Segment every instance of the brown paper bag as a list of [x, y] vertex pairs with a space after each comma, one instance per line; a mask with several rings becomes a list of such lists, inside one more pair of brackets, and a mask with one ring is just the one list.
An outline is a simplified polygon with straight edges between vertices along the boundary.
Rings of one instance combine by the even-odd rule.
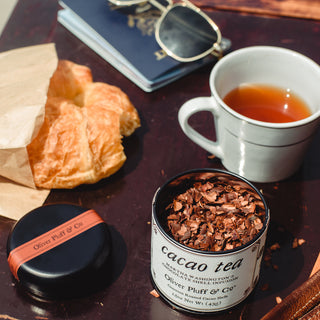
[[[44, 116], [45, 106], [50, 79], [57, 66], [58, 60], [54, 44], [45, 44], [7, 51], [0, 54], [0, 168], [0, 176], [2, 176], [0, 183], [0, 214], [15, 219], [25, 213], [24, 209], [28, 210], [33, 207], [33, 199], [34, 201], [34, 207], [41, 205], [47, 197], [49, 191], [36, 189], [28, 159], [26, 147], [36, 135], [43, 122]], [[21, 191], [18, 194], [19, 209], [14, 209], [13, 202], [17, 202], [17, 189]], [[9, 188], [9, 184], [15, 185]]]

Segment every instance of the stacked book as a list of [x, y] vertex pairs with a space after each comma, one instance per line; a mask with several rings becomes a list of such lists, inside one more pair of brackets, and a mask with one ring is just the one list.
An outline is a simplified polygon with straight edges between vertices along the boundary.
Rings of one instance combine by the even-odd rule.
[[[147, 92], [153, 91], [207, 64], [216, 62], [217, 58], [211, 55], [195, 62], [181, 63], [166, 55], [157, 43], [154, 34], [155, 23], [162, 13], [147, 2], [133, 6], [121, 7], [113, 5], [106, 0], [60, 0], [60, 4], [62, 8], [58, 13], [58, 21], [99, 55], [107, 61], [143, 90]], [[230, 47], [230, 41], [224, 38], [222, 44], [223, 49], [226, 50]]]

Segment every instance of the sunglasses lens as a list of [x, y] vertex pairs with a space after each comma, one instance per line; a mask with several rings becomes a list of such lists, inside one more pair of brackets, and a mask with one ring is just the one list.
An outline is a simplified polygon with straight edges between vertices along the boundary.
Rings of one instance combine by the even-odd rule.
[[180, 58], [190, 58], [195, 57], [204, 53], [212, 48], [214, 43], [217, 41], [217, 34], [210, 23], [201, 15], [195, 11], [187, 7], [178, 5], [170, 9], [163, 18], [159, 27], [158, 34], [160, 42], [164, 48]]

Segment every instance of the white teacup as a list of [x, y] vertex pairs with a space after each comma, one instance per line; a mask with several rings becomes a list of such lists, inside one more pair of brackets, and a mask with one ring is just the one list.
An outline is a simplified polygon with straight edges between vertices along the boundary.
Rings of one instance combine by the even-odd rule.
[[[214, 67], [210, 76], [211, 97], [199, 97], [188, 101], [180, 108], [178, 117], [181, 128], [190, 139], [209, 152], [220, 158], [225, 168], [255, 182], [272, 182], [284, 179], [293, 174], [300, 166], [307, 148], [315, 133], [320, 121], [320, 68], [318, 64], [306, 57], [296, 52], [284, 48], [265, 46], [256, 46], [237, 50], [223, 57]], [[269, 85], [289, 89], [302, 98], [308, 106], [312, 114], [308, 117], [298, 121], [283, 123], [273, 123], [254, 120], [236, 112], [223, 102], [225, 95], [235, 88], [244, 83], [251, 83]], [[188, 120], [192, 115], [201, 111], [209, 111], [213, 114], [216, 133], [216, 141], [209, 140], [189, 125]]]

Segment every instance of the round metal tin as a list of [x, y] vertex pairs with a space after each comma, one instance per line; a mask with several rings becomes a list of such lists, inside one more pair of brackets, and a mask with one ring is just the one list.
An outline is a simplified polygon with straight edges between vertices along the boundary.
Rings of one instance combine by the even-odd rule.
[[[197, 314], [209, 314], [228, 309], [240, 303], [252, 292], [258, 280], [263, 253], [270, 216], [266, 203], [261, 193], [248, 181], [237, 175], [222, 170], [212, 169], [195, 169], [181, 174], [171, 179], [158, 189], [153, 199], [152, 212], [151, 263], [151, 271], [152, 283], [162, 298], [176, 309]], [[195, 178], [202, 173], [210, 173], [243, 182], [262, 199], [265, 209], [265, 219], [263, 227], [254, 239], [241, 246], [231, 250], [215, 252], [194, 249], [181, 244], [168, 234], [164, 226], [166, 217], [165, 210], [175, 196], [185, 191], [192, 186]]]
[[8, 238], [7, 247], [8, 263], [13, 274], [21, 286], [34, 296], [46, 299], [59, 299], [79, 297], [85, 295], [98, 288], [107, 274], [111, 249], [111, 240], [108, 226], [94, 210], [88, 210], [79, 206], [67, 204], [58, 204], [39, 207], [23, 216], [14, 226]]

